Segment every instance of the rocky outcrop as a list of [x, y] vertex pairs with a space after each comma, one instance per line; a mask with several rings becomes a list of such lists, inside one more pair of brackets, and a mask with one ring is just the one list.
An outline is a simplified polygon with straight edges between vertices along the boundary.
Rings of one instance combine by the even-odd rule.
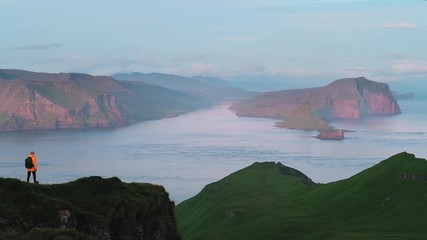
[[[123, 183], [117, 178], [104, 179], [99, 177], [87, 177], [69, 183], [50, 185], [28, 184], [15, 179], [0, 179], [0, 192], [2, 201], [0, 201], [0, 238], [5, 235], [9, 239], [77, 239], [120, 240], [124, 239], [167, 240], [177, 240], [181, 239], [177, 231], [176, 222], [174, 211], [175, 205], [169, 198], [168, 194], [162, 186], [138, 183]], [[48, 237], [54, 234], [56, 238]]]
[[312, 115], [321, 117], [326, 120], [334, 118], [341, 119], [357, 119], [375, 115], [392, 115], [401, 113], [400, 108], [393, 96], [387, 84], [368, 80], [365, 78], [362, 77], [337, 80], [330, 84], [324, 87], [280, 91], [261, 94], [252, 99], [234, 104], [230, 109], [234, 110], [238, 116], [244, 116], [281, 118], [285, 121], [292, 118], [292, 114], [300, 108], [304, 103], [310, 107]]
[[326, 131], [322, 131], [315, 137], [319, 139], [330, 140], [343, 140], [344, 138], [344, 130], [340, 129], [335, 129], [333, 130]]
[[294, 176], [300, 179], [302, 183], [303, 183], [307, 185], [315, 185], [317, 184], [313, 181], [303, 173], [298, 170], [284, 165], [280, 162], [277, 162], [276, 165], [278, 168], [281, 174], [290, 176]]
[[128, 82], [124, 83], [109, 77], [98, 77], [85, 74], [65, 73], [56, 74], [38, 73], [19, 70], [0, 70], [0, 130], [56, 129], [73, 128], [94, 128], [120, 126], [148, 119], [156, 119], [190, 111], [210, 105], [207, 100], [192, 96], [183, 93], [145, 84]]

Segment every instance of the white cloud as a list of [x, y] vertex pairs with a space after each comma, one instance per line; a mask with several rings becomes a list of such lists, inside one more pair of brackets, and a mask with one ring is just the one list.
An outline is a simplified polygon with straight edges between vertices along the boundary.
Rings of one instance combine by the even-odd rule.
[[259, 63], [251, 62], [252, 63], [247, 63], [243, 64], [242, 69], [242, 71], [253, 73], [265, 72], [264, 71], [266, 70], [265, 66]]
[[397, 76], [383, 75], [380, 75], [376, 76], [372, 76], [368, 79], [375, 81], [387, 83], [400, 81], [406, 79], [402, 76]]
[[214, 69], [214, 65], [212, 64], [200, 63], [196, 63], [191, 65], [190, 70], [191, 73], [196, 75], [209, 73], [210, 72]]
[[305, 69], [293, 69], [285, 71], [285, 74], [292, 77], [303, 78], [316, 77], [321, 75], [322, 74], [321, 72], [317, 70]]
[[116, 73], [131, 72], [135, 71], [140, 72], [148, 72], [161, 71], [162, 66], [157, 63], [156, 59], [150, 58], [139, 57], [131, 58], [118, 58], [106, 59], [102, 61], [97, 60], [87, 56], [81, 55], [71, 55], [58, 61], [62, 61], [65, 65], [72, 66], [65, 71], [76, 72], [81, 72], [88, 73], [94, 75], [111, 75]]
[[245, 65], [241, 70], [237, 71], [238, 75], [248, 76], [255, 77], [264, 77], [268, 78], [272, 77], [279, 78], [305, 78], [316, 77], [320, 76], [323, 72], [314, 69], [300, 68], [284, 69], [280, 69], [272, 67], [266, 67], [262, 65], [253, 64], [251, 65]]
[[62, 45], [55, 43], [50, 43], [52, 44], [47, 44], [33, 45], [19, 46], [14, 48], [14, 49], [21, 50], [48, 50], [48, 49], [60, 47]]
[[207, 59], [208, 57], [203, 54], [197, 54], [199, 55], [184, 56], [173, 59], [175, 60], [173, 61], [179, 64], [183, 62], [185, 62], [198, 61]]
[[388, 54], [382, 55], [377, 57], [378, 60], [389, 60], [387, 59], [396, 60], [402, 60], [406, 58], [406, 56], [402, 54], [396, 53], [394, 54]]
[[400, 22], [396, 23], [385, 23], [380, 26], [380, 27], [384, 29], [395, 30], [418, 30], [417, 26], [415, 24], [406, 22]]
[[205, 63], [199, 62], [200, 63], [184, 64], [174, 64], [161, 66], [155, 71], [159, 72], [179, 75], [184, 76], [202, 76], [223, 77], [227, 77], [232, 76], [236, 73], [228, 69], [218, 67], [217, 65], [209, 63]]
[[427, 74], [427, 63], [425, 62], [408, 62], [404, 63], [401, 63], [397, 64], [392, 67], [392, 70], [397, 73], [412, 74]]
[[347, 77], [359, 77], [363, 76], [364, 77], [369, 78], [373, 75], [373, 71], [372, 69], [361, 66], [354, 66], [352, 67], [344, 68], [340, 70], [337, 72], [338, 76]]

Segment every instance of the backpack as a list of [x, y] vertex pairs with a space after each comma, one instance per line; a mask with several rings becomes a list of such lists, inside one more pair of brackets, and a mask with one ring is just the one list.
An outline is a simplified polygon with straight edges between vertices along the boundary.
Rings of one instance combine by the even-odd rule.
[[25, 160], [25, 167], [28, 169], [35, 167], [34, 166], [32, 161], [32, 157], [27, 157]]

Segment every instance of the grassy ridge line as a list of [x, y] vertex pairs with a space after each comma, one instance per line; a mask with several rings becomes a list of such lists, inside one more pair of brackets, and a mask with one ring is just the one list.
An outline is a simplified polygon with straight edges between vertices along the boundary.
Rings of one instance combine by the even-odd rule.
[[269, 163], [256, 163], [204, 188], [198, 195], [178, 205], [176, 211], [179, 229], [184, 239], [345, 239], [427, 239], [426, 221], [424, 217], [427, 213], [427, 185], [427, 162], [407, 153], [400, 153], [348, 179], [327, 184], [304, 184], [304, 178], [293, 175], [283, 175], [279, 170], [279, 164]]
[[[211, 235], [215, 236], [210, 239], [228, 237], [223, 239], [241, 239], [252, 236], [262, 237], [262, 231], [248, 231], [248, 229], [256, 229], [259, 221], [264, 222], [271, 222], [278, 218], [284, 217], [288, 218], [295, 217], [299, 215], [296, 211], [280, 211], [283, 205], [289, 206], [294, 205], [294, 196], [310, 191], [309, 186], [303, 184], [300, 178], [283, 175], [275, 164], [271, 163], [256, 163], [251, 166], [233, 174], [216, 183], [208, 185], [197, 196], [178, 205], [176, 211], [179, 228], [185, 237], [189, 233], [202, 231], [202, 236]], [[268, 229], [272, 227], [266, 225], [263, 229]], [[236, 235], [236, 238], [228, 238], [232, 235]], [[275, 200], [280, 198], [280, 202]], [[244, 235], [248, 232], [248, 236]]]

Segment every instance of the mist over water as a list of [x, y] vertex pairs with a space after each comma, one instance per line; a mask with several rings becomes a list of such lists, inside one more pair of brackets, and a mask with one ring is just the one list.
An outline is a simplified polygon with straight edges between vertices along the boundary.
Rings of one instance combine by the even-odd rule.
[[257, 161], [279, 161], [288, 166], [296, 168], [304, 173], [316, 182], [325, 183], [347, 178], [393, 155], [403, 151], [410, 152], [421, 158], [427, 158], [427, 101], [411, 100], [403, 100], [398, 103], [402, 109], [402, 115], [386, 117], [376, 117], [355, 121], [333, 121], [332, 126], [355, 131], [346, 133], [346, 139], [342, 141], [327, 141], [313, 138], [318, 132], [280, 129], [274, 127], [275, 120], [269, 119], [238, 117], [225, 106], [218, 106], [169, 119], [144, 122], [130, 126], [111, 129], [93, 130], [77, 130], [4, 132], [0, 132], [0, 176], [18, 178], [25, 181], [26, 173], [23, 162], [28, 152], [34, 150], [38, 158], [39, 165], [38, 178], [41, 183], [61, 183], [92, 175], [107, 177], [117, 176], [124, 182], [148, 182], [165, 186], [172, 199], [178, 203], [197, 194], [205, 185], [219, 180], [231, 173], [248, 166]]

